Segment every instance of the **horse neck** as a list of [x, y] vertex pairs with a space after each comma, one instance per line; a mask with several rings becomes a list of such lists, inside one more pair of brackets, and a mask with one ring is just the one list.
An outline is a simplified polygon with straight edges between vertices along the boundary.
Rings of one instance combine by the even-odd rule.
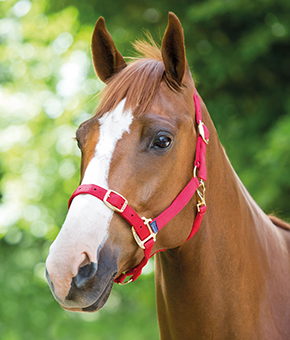
[[[252, 199], [234, 171], [219, 141], [216, 131], [205, 107], [202, 102], [203, 119], [210, 132], [210, 141], [207, 152], [207, 160], [208, 180], [206, 184], [206, 196], [207, 210], [199, 230], [192, 239], [177, 248], [158, 254], [156, 261], [156, 280], [158, 313], [162, 339], [195, 339], [194, 334], [200, 339], [210, 339], [215, 334], [220, 334], [214, 339], [227, 339], [231, 336], [225, 333], [232, 329], [232, 339], [235, 333], [253, 331], [256, 316], [260, 313], [261, 288], [264, 283], [268, 268], [265, 251], [268, 242], [265, 231], [261, 232], [261, 228], [267, 228], [271, 234], [273, 226], [269, 225], [268, 219]], [[183, 227], [187, 226], [189, 231], [193, 222], [185, 219]], [[252, 337], [250, 333], [248, 339]]]

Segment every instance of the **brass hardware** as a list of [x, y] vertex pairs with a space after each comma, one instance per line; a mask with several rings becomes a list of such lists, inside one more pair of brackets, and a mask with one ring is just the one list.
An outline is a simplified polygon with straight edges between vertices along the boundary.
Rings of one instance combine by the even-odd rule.
[[123, 286], [132, 282], [134, 280], [132, 278], [124, 282], [118, 282], [118, 286], [119, 285]]
[[[116, 212], [121, 213], [124, 211], [128, 204], [128, 201], [121, 195], [115, 191], [113, 190], [108, 190], [103, 199], [103, 202], [111, 209]], [[117, 195], [123, 199], [125, 201], [120, 209], [114, 206], [107, 201], [107, 200], [110, 196], [111, 193], [113, 193]]]
[[206, 206], [205, 197], [205, 193], [206, 189], [203, 180], [200, 179], [200, 185], [197, 189], [196, 194], [197, 192], [197, 209], [199, 213], [200, 211], [200, 207], [202, 206]]
[[132, 227], [131, 229], [135, 240], [139, 247], [140, 247], [143, 249], [145, 249], [145, 243], [151, 239], [151, 237], [154, 241], [155, 243], [156, 239], [156, 234], [152, 229], [150, 225], [150, 222], [152, 222], [152, 219], [148, 219], [144, 217], [142, 217], [142, 219], [144, 223], [147, 227], [150, 233], [150, 234], [147, 238], [142, 241], [136, 232], [133, 226]]
[[206, 144], [210, 143], [209, 142], [209, 139], [206, 139], [205, 136], [204, 124], [200, 119], [198, 126], [198, 131], [200, 135]]
[[[198, 177], [199, 185], [199, 186], [196, 191], [197, 195], [197, 209], [199, 213], [200, 211], [200, 207], [202, 206], [206, 206], [205, 196], [205, 192], [206, 190], [204, 181]], [[195, 166], [193, 172], [193, 177], [195, 178], [197, 175], [197, 166]]]

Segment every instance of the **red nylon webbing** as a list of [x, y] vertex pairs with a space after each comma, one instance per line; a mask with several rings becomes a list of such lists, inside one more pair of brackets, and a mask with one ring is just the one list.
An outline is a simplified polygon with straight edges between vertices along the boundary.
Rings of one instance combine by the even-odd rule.
[[194, 195], [196, 191], [199, 186], [199, 182], [197, 178], [198, 177], [195, 177], [191, 179], [191, 180], [176, 198], [170, 206], [165, 210], [157, 217], [153, 220], [157, 223], [158, 229], [159, 230], [162, 228], [181, 211]]
[[[111, 190], [107, 190], [99, 186], [92, 184], [88, 184], [80, 185], [75, 191], [69, 200], [68, 207], [70, 207], [73, 198], [80, 194], [90, 194], [103, 201], [110, 208], [116, 212], [126, 220], [135, 230], [141, 241], [148, 239], [145, 243], [144, 257], [140, 263], [135, 267], [127, 271], [115, 279], [116, 283], [123, 283], [127, 276], [131, 276], [128, 282], [135, 281], [141, 273], [142, 269], [147, 263], [151, 255], [152, 249], [155, 241], [152, 237], [152, 233], [155, 234], [161, 229], [183, 209], [194, 195], [201, 183], [195, 175], [175, 199], [167, 209], [166, 209], [148, 225], [143, 220], [128, 204], [127, 200], [119, 194]], [[199, 170], [199, 178], [206, 181], [207, 177], [206, 162], [205, 156], [209, 133], [207, 128], [202, 122], [202, 117], [200, 100], [197, 92], [195, 89], [193, 98], [195, 103], [196, 119], [197, 125], [202, 124], [203, 136], [199, 133], [197, 137], [197, 142], [195, 159], [194, 164], [195, 168]], [[190, 239], [195, 234], [199, 228], [203, 217], [206, 211], [206, 206], [202, 205], [198, 210], [193, 225], [191, 232], [186, 241]], [[151, 232], [149, 228], [153, 230]]]

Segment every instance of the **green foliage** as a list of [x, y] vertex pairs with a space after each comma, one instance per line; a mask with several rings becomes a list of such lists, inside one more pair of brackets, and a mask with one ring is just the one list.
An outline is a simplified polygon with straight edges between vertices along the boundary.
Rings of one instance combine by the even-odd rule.
[[[118, 339], [122, 340], [133, 339], [157, 339], [157, 326], [154, 296], [154, 285], [152, 275], [141, 277], [137, 286], [115, 287], [105, 307], [98, 313], [88, 314], [67, 312], [63, 310], [53, 298], [44, 277], [45, 260], [48, 250], [49, 241], [39, 240], [25, 232], [21, 241], [16, 245], [9, 244], [9, 239], [1, 243], [0, 252], [1, 261], [0, 274], [1, 299], [0, 310], [0, 328], [1, 340], [24, 340], [41, 339], [54, 340], [58, 339], [65, 340], [93, 340], [97, 339], [110, 340]], [[143, 327], [145, 319], [146, 327]]]
[[[153, 270], [152, 265], [147, 275], [143, 275], [138, 285], [131, 287], [115, 288], [106, 306], [101, 312], [89, 315], [64, 312], [54, 300], [44, 277], [45, 261], [51, 242], [56, 236], [65, 216], [68, 198], [78, 184], [80, 155], [74, 139], [76, 127], [90, 116], [96, 104], [95, 95], [104, 85], [95, 77], [90, 60], [89, 50], [92, 27], [80, 26], [78, 19], [78, 10], [73, 7], [67, 7], [57, 13], [43, 14], [48, 2], [44, 1], [33, 2], [29, 12], [22, 16], [30, 2], [20, 2], [11, 7], [14, 3], [0, 2], [6, 13], [6, 17], [0, 21], [1, 51], [1, 86], [0, 90], [1, 122], [0, 140], [1, 154], [1, 191], [3, 196], [0, 208], [0, 256], [1, 260], [0, 273], [1, 300], [0, 309], [0, 340], [51, 339], [108, 339], [148, 338], [157, 339], [158, 334], [155, 308]], [[144, 322], [145, 317], [147, 327], [139, 334]], [[132, 318], [135, 326], [130, 328]]]
[[236, 170], [260, 206], [268, 212], [274, 211], [283, 217], [290, 218], [290, 206], [288, 202], [290, 191], [289, 167], [290, 163], [289, 37], [290, 25], [288, 18], [290, 3], [285, 0], [249, 1], [239, 0], [171, 1], [128, 1], [124, 3], [115, 1], [37, 0], [1, 0], [0, 5], [0, 194], [0, 289], [1, 293], [0, 316], [0, 340], [29, 339], [87, 339], [158, 339], [152, 268], [134, 284], [124, 287], [114, 287], [110, 300], [102, 311], [90, 315], [64, 312], [54, 300], [44, 279], [44, 263], [50, 244], [57, 234], [65, 216], [68, 198], [79, 182], [79, 152], [73, 139], [77, 126], [89, 117], [97, 102], [95, 95], [104, 86], [94, 75], [90, 57], [90, 39], [94, 24], [99, 15], [104, 16], [118, 48], [126, 57], [133, 51], [130, 42], [139, 37], [142, 28], [148, 28], [155, 36], [162, 35], [167, 23], [167, 11], [174, 11], [180, 18], [184, 27], [188, 60], [197, 81], [198, 88], [207, 105], [215, 123], [221, 139]]

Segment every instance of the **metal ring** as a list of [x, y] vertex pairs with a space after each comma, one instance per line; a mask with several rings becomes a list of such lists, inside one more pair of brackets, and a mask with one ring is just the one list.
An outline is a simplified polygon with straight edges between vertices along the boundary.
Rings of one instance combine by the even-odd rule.
[[128, 281], [122, 282], [117, 282], [117, 284], [122, 286], [132, 282], [133, 280], [131, 277]]
[[195, 166], [193, 170], [193, 177], [195, 178], [197, 175], [196, 171], [197, 173], [197, 166]]

